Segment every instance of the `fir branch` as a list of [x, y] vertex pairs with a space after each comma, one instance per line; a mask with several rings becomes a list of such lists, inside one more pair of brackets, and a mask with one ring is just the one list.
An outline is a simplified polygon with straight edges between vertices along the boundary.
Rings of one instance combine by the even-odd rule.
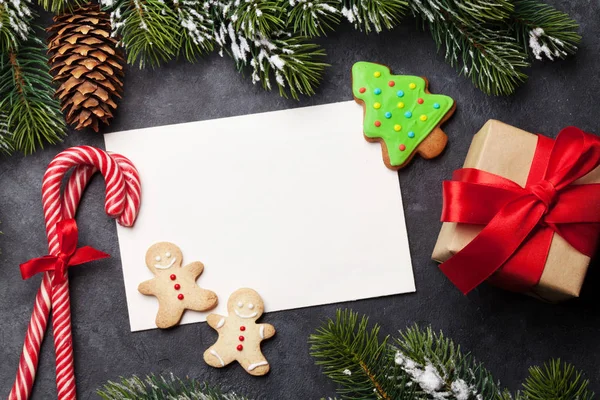
[[436, 334], [429, 328], [422, 330], [416, 325], [401, 333], [400, 339], [395, 340], [396, 356], [396, 363], [401, 366], [405, 373], [409, 375], [412, 381], [418, 384], [423, 396], [428, 399], [466, 400], [495, 399], [500, 393], [500, 388], [495, 382], [490, 372], [468, 355], [462, 353], [459, 346], [455, 345], [453, 341], [445, 337], [442, 333]]
[[174, 58], [178, 54], [181, 33], [176, 13], [162, 0], [101, 0], [102, 6], [111, 11], [111, 23], [113, 30], [112, 35], [120, 38], [120, 44], [127, 50], [127, 63], [132, 64], [138, 64], [140, 68], [147, 66], [155, 67]]
[[127, 379], [122, 377], [120, 382], [115, 382], [109, 381], [97, 392], [100, 397], [105, 400], [120, 400], [124, 399], [133, 400], [247, 400], [247, 398], [233, 393], [224, 394], [218, 389], [188, 378], [184, 379], [176, 378], [172, 374], [168, 377], [151, 375], [142, 379], [136, 376]]
[[515, 0], [515, 9], [511, 19], [511, 26], [512, 34], [516, 36], [524, 51], [538, 60], [542, 60], [544, 56], [551, 61], [557, 58], [564, 59], [567, 55], [575, 53], [582, 38], [577, 32], [580, 25], [566, 14], [548, 5], [535, 0]]
[[30, 21], [32, 17], [32, 13], [29, 7], [29, 1], [22, 1], [0, 0], [0, 52], [5, 53], [18, 47], [19, 42], [27, 40], [28, 35], [30, 31]]
[[559, 360], [553, 360], [541, 367], [536, 366], [529, 368], [529, 376], [523, 386], [524, 390], [523, 396], [527, 400], [545, 400], [549, 399], [556, 400], [591, 400], [595, 394], [588, 389], [589, 381], [583, 378], [581, 372], [575, 370], [574, 366], [567, 363], [563, 363]]
[[445, 0], [429, 0], [426, 4], [420, 0], [416, 0], [410, 3], [414, 14], [421, 17], [428, 26], [439, 50], [444, 47], [446, 61], [464, 75], [472, 80], [473, 84], [487, 94], [500, 95], [511, 94], [527, 77], [520, 69], [528, 66], [527, 56], [513, 37], [502, 26], [488, 27], [473, 22], [461, 11], [449, 6]]
[[355, 28], [368, 34], [372, 31], [378, 33], [384, 29], [391, 29], [400, 23], [400, 19], [404, 16], [408, 9], [407, 7], [408, 3], [406, 0], [343, 0], [343, 5], [341, 11], [342, 14]]
[[234, 30], [243, 32], [245, 36], [250, 37], [257, 35], [268, 36], [273, 32], [280, 30], [285, 27], [285, 22], [282, 18], [284, 15], [284, 10], [277, 0], [236, 0], [232, 2], [234, 6], [231, 16], [231, 20], [234, 24]]
[[21, 44], [17, 50], [0, 55], [0, 109], [7, 117], [8, 129], [11, 133], [11, 142], [15, 150], [30, 154], [38, 148], [43, 148], [45, 143], [53, 144], [59, 142], [66, 134], [65, 123], [57, 100], [52, 97], [53, 90], [45, 53], [46, 45], [38, 39], [32, 31], [27, 42]]
[[330, 320], [309, 337], [311, 355], [316, 358], [316, 364], [322, 366], [324, 374], [340, 385], [338, 392], [344, 399], [382, 399], [386, 400], [399, 399], [414, 399], [413, 391], [407, 384], [407, 377], [394, 360], [394, 353], [387, 344], [389, 337], [379, 340], [379, 325], [368, 328], [368, 318], [364, 316], [359, 318], [358, 314], [348, 310], [343, 311], [338, 310], [335, 320]]
[[336, 0], [288, 0], [291, 7], [288, 13], [288, 25], [292, 27], [294, 32], [298, 32], [301, 35], [309, 37], [319, 36], [324, 34], [328, 31], [332, 30], [335, 25], [339, 24], [341, 12], [338, 8], [340, 2]]
[[180, 40], [179, 47], [180, 51], [188, 61], [193, 62], [200, 56], [213, 50], [214, 46], [214, 39], [213, 35], [214, 25], [214, 21], [207, 2], [200, 0], [171, 0], [177, 15], [180, 26], [184, 28], [184, 33], [180, 35]]

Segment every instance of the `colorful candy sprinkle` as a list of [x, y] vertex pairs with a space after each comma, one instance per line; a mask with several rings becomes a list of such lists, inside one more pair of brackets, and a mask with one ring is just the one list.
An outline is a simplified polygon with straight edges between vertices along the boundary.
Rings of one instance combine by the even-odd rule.
[[184, 299], [184, 295], [182, 294], [180, 294], [176, 297], [180, 300], [183, 300]]
[[388, 84], [390, 87], [394, 87], [395, 86], [395, 82], [391, 80], [391, 81], [388, 82]]
[[417, 100], [418, 104], [423, 104], [424, 101], [423, 98], [418, 98]]
[[379, 109], [381, 107], [381, 103], [377, 102], [376, 101], [373, 105], [373, 106], [375, 109]]
[[401, 151], [405, 151], [406, 147], [404, 144], [400, 144], [402, 145], [399, 145], [399, 150]]
[[404, 108], [405, 105], [404, 102], [399, 102], [397, 105], [398, 108]]
[[381, 92], [382, 92], [380, 88], [376, 88], [375, 90], [374, 88], [374, 94], [377, 95], [381, 94]]
[[434, 103], [433, 106], [434, 109], [438, 109], [440, 108], [440, 104], [438, 103]]
[[394, 130], [397, 132], [401, 130], [401, 125], [397, 124], [395, 125], [394, 126]]
[[408, 133], [408, 137], [410, 138], [414, 138], [415, 137], [415, 133], [413, 131], [409, 131]]
[[409, 86], [410, 89], [413, 90], [416, 88], [416, 84], [414, 83], [410, 83]]
[[238, 351], [242, 351], [243, 349], [243, 345], [239, 344], [239, 346], [238, 344], [236, 348]]
[[412, 112], [408, 111], [406, 112], [405, 112], [404, 116], [407, 118], [411, 118], [412, 116]]
[[427, 120], [427, 116], [425, 115], [421, 115], [420, 118], [421, 121], [425, 121]]
[[386, 118], [388, 119], [392, 117], [392, 116], [391, 112], [386, 112], [385, 115]]
[[176, 281], [176, 275], [175, 274], [171, 274], [170, 277], [170, 279], [174, 281], [175, 279]]
[[181, 287], [180, 284], [175, 284], [174, 287], [175, 290], [180, 290]]
[[377, 119], [374, 123], [374, 124], [376, 127], [380, 127], [381, 126], [381, 122], [378, 120]]
[[404, 92], [401, 90], [400, 89], [397, 93], [397, 96], [401, 98], [402, 97], [404, 96]]
[[379, 71], [376, 71], [376, 73], [375, 71], [373, 75], [375, 78], [379, 78], [381, 76], [381, 72]]
[[361, 87], [360, 89], [359, 87], [359, 93], [365, 93], [366, 89], [365, 87]]

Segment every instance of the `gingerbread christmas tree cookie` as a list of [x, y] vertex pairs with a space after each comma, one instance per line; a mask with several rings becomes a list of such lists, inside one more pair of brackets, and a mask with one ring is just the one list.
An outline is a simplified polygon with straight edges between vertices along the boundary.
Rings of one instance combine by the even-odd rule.
[[389, 68], [380, 64], [365, 62], [357, 62], [352, 67], [353, 94], [356, 101], [364, 106], [364, 119], [363, 130], [366, 140], [381, 143], [384, 161], [388, 168], [396, 170], [406, 165], [416, 153], [427, 159], [435, 157], [442, 152], [447, 142], [447, 136], [439, 126], [453, 114], [455, 107], [453, 99], [447, 96], [429, 93], [427, 80], [421, 77], [405, 75], [392, 75]]
[[212, 291], [200, 288], [195, 282], [204, 270], [204, 265], [198, 261], [182, 266], [184, 256], [177, 245], [167, 242], [161, 242], [153, 245], [148, 249], [145, 259], [147, 267], [156, 277], [141, 283], [137, 289], [140, 293], [157, 297], [159, 304], [159, 308], [156, 318], [156, 325], [160, 328], [168, 328], [178, 324], [185, 310], [205, 311], [214, 308], [218, 301], [216, 294]]

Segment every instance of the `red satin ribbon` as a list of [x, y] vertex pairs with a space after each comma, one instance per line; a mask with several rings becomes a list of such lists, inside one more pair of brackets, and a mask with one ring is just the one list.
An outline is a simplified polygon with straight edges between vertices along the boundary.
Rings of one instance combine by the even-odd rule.
[[538, 136], [538, 143], [525, 188], [506, 178], [480, 170], [467, 168], [456, 170], [452, 181], [443, 182], [443, 203], [442, 221], [470, 224], [485, 225], [483, 229], [469, 244], [439, 267], [446, 275], [465, 295], [487, 279], [509, 290], [524, 291], [538, 284], [545, 265], [553, 234], [557, 233], [578, 251], [592, 257], [600, 234], [600, 184], [570, 185], [575, 181], [590, 172], [600, 164], [600, 138], [586, 133], [573, 126], [562, 130], [555, 141], [546, 137]]
[[68, 219], [56, 223], [59, 243], [59, 254], [55, 256], [48, 255], [30, 260], [20, 265], [21, 274], [24, 279], [28, 279], [40, 272], [54, 271], [53, 285], [65, 282], [67, 268], [88, 262], [110, 257], [110, 255], [88, 246], [77, 248], [78, 236], [78, 231], [76, 223], [74, 219]]

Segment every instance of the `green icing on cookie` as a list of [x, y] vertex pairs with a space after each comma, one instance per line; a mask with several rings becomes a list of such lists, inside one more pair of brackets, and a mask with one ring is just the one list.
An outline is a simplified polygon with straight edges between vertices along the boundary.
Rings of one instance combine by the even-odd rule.
[[398, 166], [404, 164], [419, 145], [434, 129], [453, 106], [454, 102], [452, 98], [442, 95], [426, 93], [426, 81], [421, 77], [405, 75], [392, 75], [389, 68], [379, 64], [364, 62], [357, 62], [352, 67], [353, 94], [356, 99], [362, 100], [365, 104], [364, 131], [365, 136], [369, 138], [382, 138], [386, 146], [391, 166]]

